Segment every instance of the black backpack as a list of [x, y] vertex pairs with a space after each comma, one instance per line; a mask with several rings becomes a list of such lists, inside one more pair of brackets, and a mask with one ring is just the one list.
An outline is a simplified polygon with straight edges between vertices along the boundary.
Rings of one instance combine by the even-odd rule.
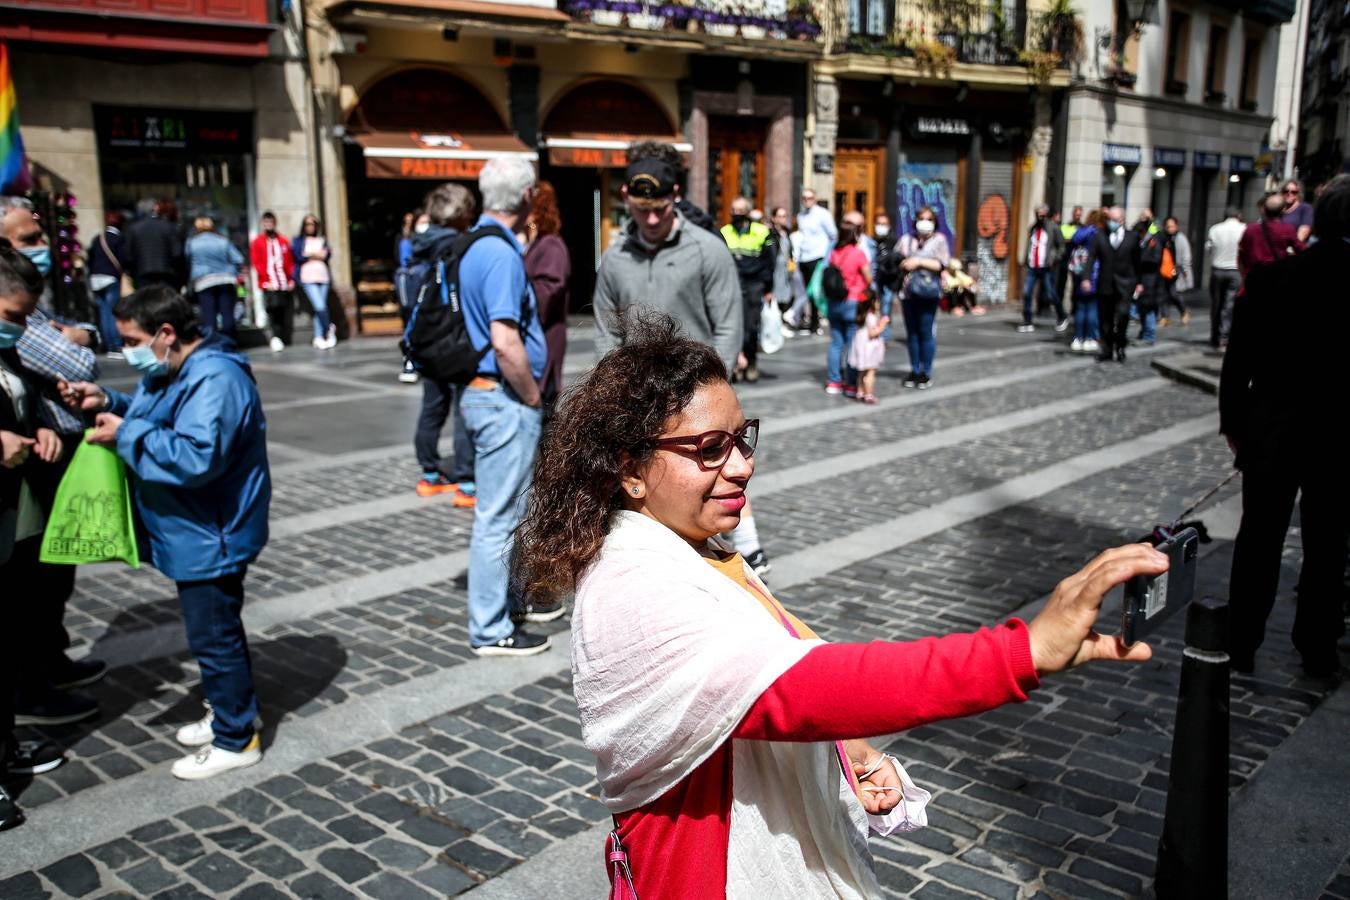
[[832, 303], [840, 302], [848, 298], [848, 289], [841, 270], [835, 264], [827, 264], [821, 283], [821, 290], [826, 300]]
[[[490, 342], [481, 349], [474, 347], [468, 333], [460, 298], [459, 271], [460, 262], [470, 247], [480, 239], [490, 237], [508, 240], [506, 233], [498, 226], [486, 226], [459, 236], [442, 256], [420, 266], [417, 262], [400, 271], [405, 275], [399, 282], [400, 294], [408, 293], [412, 308], [400, 345], [406, 359], [422, 376], [437, 382], [464, 385], [473, 379], [479, 370], [479, 364], [491, 346]], [[523, 298], [520, 325], [523, 329], [530, 315], [528, 288]]]

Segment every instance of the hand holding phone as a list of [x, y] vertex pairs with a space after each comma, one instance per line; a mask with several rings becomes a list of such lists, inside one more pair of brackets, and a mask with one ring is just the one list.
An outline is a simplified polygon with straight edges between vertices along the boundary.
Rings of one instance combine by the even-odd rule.
[[1175, 534], [1162, 531], [1163, 540], [1155, 548], [1169, 558], [1169, 568], [1159, 575], [1138, 575], [1126, 582], [1120, 638], [1127, 648], [1154, 630], [1175, 610], [1188, 604], [1193, 598], [1196, 581], [1199, 539], [1197, 529], [1187, 528]]

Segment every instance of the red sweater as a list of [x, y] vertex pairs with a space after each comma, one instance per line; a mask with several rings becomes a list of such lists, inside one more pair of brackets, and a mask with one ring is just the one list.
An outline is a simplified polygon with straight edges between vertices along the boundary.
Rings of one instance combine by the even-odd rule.
[[[974, 714], [1023, 699], [1040, 682], [1032, 662], [1027, 628], [1016, 618], [997, 628], [906, 643], [827, 644], [816, 647], [774, 682], [759, 698], [733, 734], [737, 739], [811, 742], [843, 740], [889, 734], [934, 721]], [[680, 784], [649, 804], [615, 816], [622, 840], [629, 851], [635, 886], [643, 900], [665, 897], [698, 900], [724, 897], [733, 788], [732, 749], [728, 740]]]
[[252, 266], [256, 273], [260, 289], [265, 290], [289, 290], [293, 285], [292, 273], [294, 268], [294, 262], [290, 242], [278, 233], [270, 238], [264, 233], [259, 233], [250, 244], [250, 258]]
[[836, 249], [831, 253], [829, 262], [840, 270], [848, 291], [847, 301], [861, 301], [866, 299], [867, 291], [871, 283], [871, 269], [865, 252], [856, 244], [850, 244]]

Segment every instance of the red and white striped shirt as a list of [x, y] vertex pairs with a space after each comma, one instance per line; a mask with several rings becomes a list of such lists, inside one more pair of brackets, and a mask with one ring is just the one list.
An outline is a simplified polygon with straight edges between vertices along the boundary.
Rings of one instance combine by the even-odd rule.
[[1046, 230], [1038, 227], [1032, 231], [1027, 262], [1029, 268], [1036, 269], [1045, 268], [1048, 251], [1049, 236]]

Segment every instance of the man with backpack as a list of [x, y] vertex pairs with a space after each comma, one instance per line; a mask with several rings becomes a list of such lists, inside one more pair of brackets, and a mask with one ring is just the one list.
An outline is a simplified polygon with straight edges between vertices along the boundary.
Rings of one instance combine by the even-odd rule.
[[[526, 607], [508, 573], [512, 537], [523, 516], [542, 425], [542, 399], [539, 382], [544, 373], [547, 351], [534, 293], [525, 272], [522, 247], [515, 235], [529, 216], [537, 178], [532, 164], [517, 158], [489, 159], [478, 177], [484, 212], [458, 245], [458, 262], [446, 276], [458, 294], [473, 373], [466, 385], [460, 406], [475, 455], [477, 498], [471, 543], [468, 592], [469, 634], [472, 651], [481, 656], [525, 656], [549, 649], [549, 637], [530, 634], [512, 623], [513, 611], [528, 621], [548, 621], [562, 616], [563, 606]], [[416, 311], [409, 327], [415, 329]]]
[[[454, 507], [471, 508], [475, 505], [474, 447], [466, 432], [460, 402], [463, 387], [446, 380], [428, 377], [422, 379], [423, 399], [414, 440], [414, 448], [422, 472], [415, 491], [425, 497], [451, 492]], [[475, 201], [470, 191], [461, 185], [446, 182], [428, 193], [423, 204], [429, 227], [412, 235], [412, 258], [394, 274], [401, 306], [411, 310], [435, 281], [435, 267], [451, 255], [462, 232], [467, 231], [474, 221]], [[454, 470], [447, 475], [442, 469], [439, 445], [442, 429], [453, 407], [454, 411]]]

